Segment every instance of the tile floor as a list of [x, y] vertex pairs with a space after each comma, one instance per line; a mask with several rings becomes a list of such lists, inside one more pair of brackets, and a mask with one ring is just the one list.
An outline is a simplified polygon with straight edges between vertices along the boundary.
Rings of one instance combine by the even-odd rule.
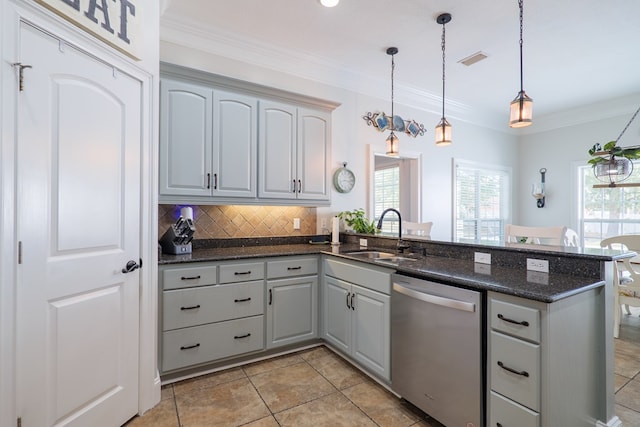
[[[399, 399], [363, 374], [326, 347], [322, 346], [296, 353], [164, 386], [160, 403], [141, 417], [134, 417], [125, 427], [152, 427], [245, 426], [249, 427], [306, 426], [322, 426], [443, 427], [440, 423], [431, 419], [420, 411]], [[619, 339], [615, 340], [615, 368], [616, 412], [625, 427], [640, 427], [640, 308], [633, 309], [633, 316], [624, 315]]]

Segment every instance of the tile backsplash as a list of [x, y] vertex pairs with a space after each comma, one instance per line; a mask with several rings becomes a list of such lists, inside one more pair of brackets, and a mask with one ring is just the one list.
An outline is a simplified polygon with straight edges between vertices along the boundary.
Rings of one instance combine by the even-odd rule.
[[[315, 207], [279, 206], [252, 206], [230, 205], [219, 206], [201, 205], [158, 205], [158, 228], [159, 236], [163, 235], [166, 231], [180, 217], [180, 208], [186, 206], [192, 206], [194, 214], [194, 222], [196, 230], [194, 239], [210, 239], [233, 238], [316, 235], [316, 228], [317, 216]], [[295, 231], [293, 227], [294, 218], [300, 218], [300, 229]]]

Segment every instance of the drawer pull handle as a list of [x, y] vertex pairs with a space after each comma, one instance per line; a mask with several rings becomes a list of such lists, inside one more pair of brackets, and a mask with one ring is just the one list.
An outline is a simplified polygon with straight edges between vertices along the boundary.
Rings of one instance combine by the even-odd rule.
[[269, 289], [269, 294], [268, 305], [272, 305], [273, 298], [273, 294], [272, 289]]
[[501, 361], [498, 361], [497, 364], [498, 366], [507, 371], [520, 376], [529, 377], [529, 373], [526, 371], [518, 371], [514, 369], [504, 365]]
[[199, 305], [184, 307], [182, 307], [179, 309], [183, 311], [188, 310], [193, 310], [198, 309], [202, 306], [198, 304]]
[[302, 268], [302, 266], [299, 266], [295, 267], [288, 267], [287, 270], [290, 271], [297, 270], [301, 270]]
[[505, 317], [501, 314], [496, 315], [499, 319], [510, 323], [519, 325], [527, 327], [529, 326], [529, 322], [525, 321], [518, 321], [510, 319]]
[[200, 343], [196, 343], [196, 344], [188, 346], [181, 346], [180, 349], [182, 350], [186, 350], [196, 348], [200, 346]]
[[347, 293], [346, 298], [346, 304], [348, 309], [351, 309], [350, 302], [350, 293]]
[[247, 275], [251, 274], [251, 273], [250, 269], [249, 271], [239, 272], [234, 272], [234, 275]]
[[496, 427], [503, 427], [501, 423], [497, 422], [499, 423], [496, 423]]
[[237, 303], [242, 302], [251, 301], [251, 297], [246, 297], [248, 298], [239, 299], [235, 299], [234, 302]]
[[181, 280], [196, 280], [201, 278], [201, 277], [199, 274], [198, 276], [186, 277], [181, 277]]
[[234, 336], [234, 339], [239, 339], [246, 338], [251, 336], [251, 333], [246, 333], [248, 334], [242, 335]]
[[355, 310], [354, 300], [355, 294], [356, 293], [351, 293], [351, 309], [354, 310]]

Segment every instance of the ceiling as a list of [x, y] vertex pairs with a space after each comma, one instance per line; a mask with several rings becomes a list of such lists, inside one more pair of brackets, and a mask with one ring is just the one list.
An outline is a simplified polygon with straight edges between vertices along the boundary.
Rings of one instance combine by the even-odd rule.
[[[447, 117], [503, 127], [508, 119], [508, 106], [519, 90], [519, 13], [517, 0], [343, 0], [334, 8], [325, 8], [316, 0], [164, 0], [161, 22], [161, 38], [166, 41], [194, 45], [211, 53], [390, 100], [391, 57], [386, 52], [387, 47], [394, 46], [400, 50], [395, 57], [395, 101], [439, 113], [441, 108], [442, 76], [441, 25], [436, 23], [436, 17], [443, 12], [451, 13], [452, 21], [446, 25], [446, 83]], [[536, 119], [590, 104], [632, 95], [632, 104], [640, 104], [640, 0], [526, 0], [524, 4], [524, 90], [534, 101], [534, 129]], [[458, 62], [477, 52], [483, 52], [487, 58], [469, 67]], [[381, 105], [378, 109], [390, 111], [390, 105]]]

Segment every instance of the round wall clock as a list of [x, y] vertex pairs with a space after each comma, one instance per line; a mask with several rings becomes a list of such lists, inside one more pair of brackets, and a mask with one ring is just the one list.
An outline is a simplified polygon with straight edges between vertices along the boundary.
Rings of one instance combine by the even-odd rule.
[[354, 173], [350, 170], [346, 168], [347, 164], [348, 163], [344, 162], [342, 167], [336, 170], [333, 176], [333, 182], [334, 186], [338, 192], [342, 193], [346, 193], [350, 192], [353, 188], [355, 184], [355, 177]]

